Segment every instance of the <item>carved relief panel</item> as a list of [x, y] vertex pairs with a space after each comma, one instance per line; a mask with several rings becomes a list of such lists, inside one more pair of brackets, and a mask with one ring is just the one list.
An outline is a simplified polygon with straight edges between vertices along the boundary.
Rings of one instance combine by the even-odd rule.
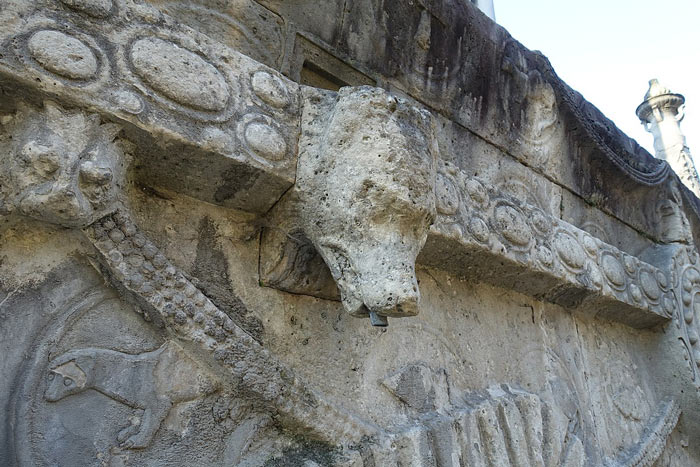
[[[8, 97], [0, 123], [0, 332], [7, 382], [1, 382], [0, 400], [10, 409], [0, 436], [0, 461], [13, 465], [412, 465], [651, 465], [661, 457], [668, 439], [677, 444], [690, 432], [695, 401], [654, 381], [654, 364], [631, 370], [631, 365], [656, 358], [675, 365], [674, 353], [658, 343], [679, 336], [697, 384], [700, 269], [692, 243], [677, 252], [673, 268], [654, 257], [647, 262], [564, 220], [535, 196], [519, 201], [505, 179], [493, 186], [441, 154], [432, 108], [373, 86], [347, 87], [335, 92], [301, 86], [229, 46], [245, 49], [277, 67], [291, 45], [279, 2], [152, 2], [64, 0], [60, 2], [19, 2], [12, 11], [18, 17], [1, 30], [0, 85]], [[482, 62], [466, 60], [467, 52], [480, 53], [474, 42], [461, 42], [457, 52], [444, 48], [452, 36], [467, 37], [473, 7], [459, 3], [457, 22], [446, 3], [411, 6], [412, 24], [398, 31], [401, 5], [383, 2], [365, 15], [396, 14], [376, 20], [381, 30], [414, 40], [410, 55], [393, 64], [410, 91], [425, 96], [459, 94], [462, 124], [502, 111], [527, 150], [544, 165], [562, 132], [562, 108], [572, 105], [546, 70], [525, 59], [518, 46], [506, 43], [502, 56], [484, 52]], [[680, 194], [654, 207], [667, 222], [663, 242], [691, 242]], [[500, 108], [486, 99], [490, 83], [470, 82], [471, 96], [460, 92], [461, 72], [499, 68], [496, 82], [505, 96]], [[217, 217], [248, 231], [246, 240], [227, 231], [218, 236], [228, 249], [224, 254], [205, 241]], [[390, 318], [405, 317], [387, 330], [358, 325], [343, 314], [342, 309], [384, 328]], [[662, 183], [664, 172], [640, 164], [641, 181]], [[303, 327], [291, 310], [312, 324], [302, 340], [293, 335]], [[250, 302], [254, 325], [235, 309]], [[187, 261], [194, 248], [204, 251], [196, 267]], [[347, 16], [367, 2], [356, 2], [342, 9]], [[618, 358], [615, 369], [605, 368], [604, 359]], [[213, 221], [199, 212], [219, 209]], [[44, 264], [31, 259], [32, 255], [50, 255]], [[225, 266], [200, 267], [208, 258]], [[364, 15], [342, 25], [350, 31]], [[135, 200], [158, 198], [160, 205]], [[445, 28], [452, 20], [465, 28]]]

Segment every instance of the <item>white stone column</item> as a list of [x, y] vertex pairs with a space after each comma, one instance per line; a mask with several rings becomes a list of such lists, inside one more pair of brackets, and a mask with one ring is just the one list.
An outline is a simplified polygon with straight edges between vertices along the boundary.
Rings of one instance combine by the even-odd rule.
[[666, 160], [682, 181], [696, 196], [700, 197], [700, 181], [692, 158], [684, 136], [680, 128], [680, 124], [684, 115], [682, 108], [685, 100], [683, 95], [674, 93], [660, 84], [655, 78], [649, 81], [649, 89], [644, 97], [644, 101], [637, 107], [636, 112], [646, 130], [653, 134], [655, 154], [657, 158]]

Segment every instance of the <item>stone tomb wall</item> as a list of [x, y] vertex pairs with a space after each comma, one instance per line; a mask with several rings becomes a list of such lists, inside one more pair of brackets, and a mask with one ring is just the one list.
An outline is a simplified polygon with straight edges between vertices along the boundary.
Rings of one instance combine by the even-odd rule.
[[0, 11], [0, 341], [1, 465], [491, 466], [688, 465], [698, 464], [698, 300], [700, 272], [695, 244], [698, 204], [664, 162], [655, 160], [555, 75], [545, 58], [524, 48], [467, 1], [397, 2], [370, 0], [317, 2], [64, 0], [10, 3]]

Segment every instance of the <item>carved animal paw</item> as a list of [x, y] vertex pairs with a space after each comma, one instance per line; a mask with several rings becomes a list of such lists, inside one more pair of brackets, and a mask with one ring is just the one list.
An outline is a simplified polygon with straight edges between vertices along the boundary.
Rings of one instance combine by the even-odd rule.
[[150, 443], [150, 439], [140, 433], [131, 436], [124, 442], [119, 446], [126, 449], [135, 449], [144, 448]]
[[131, 424], [120, 431], [117, 436], [117, 441], [123, 446], [124, 442], [131, 436], [138, 432], [139, 428], [139, 424]]

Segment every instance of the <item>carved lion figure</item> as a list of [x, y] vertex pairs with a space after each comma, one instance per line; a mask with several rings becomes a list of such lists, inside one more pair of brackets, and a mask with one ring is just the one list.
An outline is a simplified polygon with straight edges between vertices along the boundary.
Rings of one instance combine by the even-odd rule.
[[81, 111], [69, 111], [48, 100], [41, 110], [23, 103], [13, 115], [3, 119], [0, 140], [0, 213], [7, 214], [15, 213], [70, 228], [83, 227], [109, 212], [113, 207], [123, 175], [123, 155], [113, 141], [120, 129], [119, 125], [108, 123], [102, 124], [98, 115], [89, 115]]

